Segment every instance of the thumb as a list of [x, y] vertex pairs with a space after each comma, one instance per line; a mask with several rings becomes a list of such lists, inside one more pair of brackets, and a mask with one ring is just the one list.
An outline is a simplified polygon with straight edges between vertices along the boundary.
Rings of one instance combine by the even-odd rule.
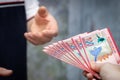
[[114, 71], [117, 71], [115, 70], [120, 71], [120, 65], [116, 64], [106, 63], [92, 63], [91, 67], [94, 71], [98, 72], [105, 71], [109, 71], [110, 69]]
[[43, 6], [41, 6], [38, 11], [39, 16], [45, 18], [48, 14], [47, 8]]
[[99, 72], [100, 72], [101, 69], [104, 64], [105, 63], [98, 63], [92, 62], [91, 67], [94, 71]]
[[48, 13], [47, 8], [43, 6], [41, 6], [38, 11], [36, 15], [35, 16], [35, 20], [37, 24], [41, 25], [41, 24], [45, 25], [50, 21], [47, 19]]
[[100, 64], [95, 64], [92, 66], [93, 70], [94, 70], [99, 73], [102, 79], [103, 80], [120, 80], [120, 75], [119, 77], [120, 71], [120, 65], [108, 63], [98, 63]]

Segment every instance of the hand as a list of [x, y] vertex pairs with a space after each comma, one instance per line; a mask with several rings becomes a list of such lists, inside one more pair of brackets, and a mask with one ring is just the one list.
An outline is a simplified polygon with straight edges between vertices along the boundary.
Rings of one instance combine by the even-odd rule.
[[[94, 64], [92, 67], [93, 70], [99, 73], [99, 74], [101, 78], [101, 80], [120, 80], [120, 75], [119, 77], [120, 73], [120, 65], [113, 64], [109, 63], [102, 63], [100, 64]], [[91, 73], [87, 73], [85, 70], [83, 73], [88, 79], [89, 80], [99, 80], [95, 78], [94, 78], [92, 74]]]
[[42, 6], [43, 7], [40, 7], [37, 13], [33, 19], [28, 22], [28, 31], [30, 32], [26, 32], [25, 35], [25, 36], [27, 39], [29, 41], [35, 45], [44, 44], [50, 41], [51, 41], [52, 38], [56, 36], [57, 36], [58, 32], [58, 26], [56, 21], [54, 17], [47, 11], [46, 7]]
[[11, 70], [9, 70], [2, 67], [0, 67], [0, 76], [7, 77], [5, 76], [9, 76], [14, 72]]

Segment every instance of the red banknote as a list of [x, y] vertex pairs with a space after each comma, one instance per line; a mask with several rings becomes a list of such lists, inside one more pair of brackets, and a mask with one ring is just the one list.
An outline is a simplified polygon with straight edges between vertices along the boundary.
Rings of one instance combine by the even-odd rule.
[[114, 40], [109, 29], [107, 28], [103, 28], [105, 29], [97, 30], [93, 31], [88, 33], [87, 32], [82, 34], [77, 35], [64, 40], [62, 40], [52, 44], [45, 47], [44, 47], [43, 51], [49, 55], [54, 57], [64, 62], [72, 65], [83, 70], [87, 70], [85, 71], [92, 73], [95, 77], [99, 78], [99, 75], [91, 69], [92, 62], [101, 63], [109, 62], [115, 64], [119, 64], [120, 62], [120, 55], [118, 51], [118, 49]]

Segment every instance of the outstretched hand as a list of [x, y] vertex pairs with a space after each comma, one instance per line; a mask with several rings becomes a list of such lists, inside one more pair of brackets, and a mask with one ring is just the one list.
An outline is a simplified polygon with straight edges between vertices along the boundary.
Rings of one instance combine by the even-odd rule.
[[40, 7], [37, 13], [33, 19], [28, 22], [28, 32], [27, 32], [24, 34], [27, 40], [34, 44], [35, 45], [44, 44], [50, 41], [51, 41], [52, 38], [56, 36], [57, 36], [58, 32], [58, 27], [57, 22], [53, 16], [47, 11], [46, 7], [42, 6], [43, 7]]

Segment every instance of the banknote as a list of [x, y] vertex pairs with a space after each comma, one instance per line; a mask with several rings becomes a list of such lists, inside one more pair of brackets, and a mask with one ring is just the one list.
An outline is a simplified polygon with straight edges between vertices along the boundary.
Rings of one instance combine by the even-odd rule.
[[115, 64], [119, 64], [120, 62], [120, 56], [119, 51], [114, 39], [113, 38], [111, 33], [109, 29], [107, 28], [103, 28], [105, 29], [96, 30], [91, 32], [87, 32], [80, 34], [74, 36], [63, 40], [59, 41], [56, 42], [51, 44], [51, 45], [46, 46], [43, 51], [49, 55], [50, 55], [64, 62], [72, 65], [83, 70], [87, 70], [85, 71], [92, 73], [95, 77], [100, 78], [98, 74], [94, 71], [91, 68], [92, 64], [91, 64], [92, 62], [101, 63], [109, 62]]
[[[115, 58], [112, 47], [115, 45], [113, 44], [111, 45], [110, 41], [112, 40], [109, 38], [107, 32], [108, 34], [107, 28], [103, 29], [105, 30], [100, 30], [94, 31], [83, 37], [82, 36], [82, 40], [84, 47], [84, 48], [87, 54], [90, 61], [90, 62], [94, 62], [92, 61], [97, 62], [102, 62], [100, 63], [104, 62], [108, 62], [109, 57], [111, 60], [110, 61], [111, 62], [117, 64], [117, 60]], [[113, 58], [111, 59], [110, 57], [111, 57]]]

